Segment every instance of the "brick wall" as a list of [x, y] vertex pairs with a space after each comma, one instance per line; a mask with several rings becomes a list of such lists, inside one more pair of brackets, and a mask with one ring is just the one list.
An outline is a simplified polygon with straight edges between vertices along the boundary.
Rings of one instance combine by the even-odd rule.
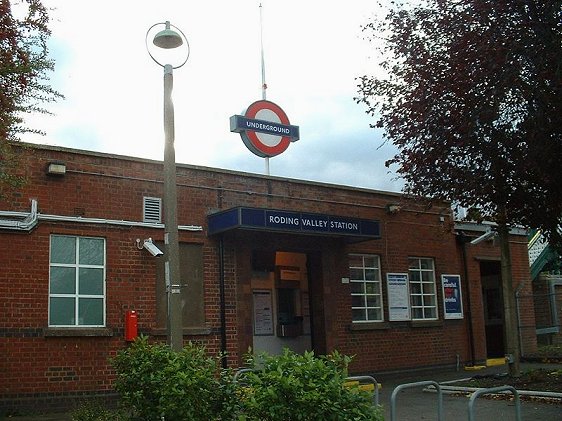
[[[476, 359], [485, 360], [486, 350], [478, 258], [499, 259], [499, 251], [491, 242], [471, 247], [467, 260], [468, 281], [464, 277], [463, 259], [452, 229], [452, 222], [447, 204], [427, 209], [418, 203], [405, 201], [402, 195], [189, 166], [178, 166], [178, 224], [202, 226], [202, 231], [180, 231], [180, 241], [202, 244], [204, 263], [205, 317], [210, 334], [184, 337], [204, 343], [210, 353], [215, 354], [221, 349], [219, 239], [207, 237], [206, 220], [210, 213], [239, 206], [293, 210], [380, 220], [381, 239], [351, 244], [335, 238], [237, 231], [226, 233], [223, 238], [227, 351], [229, 365], [235, 367], [252, 344], [251, 271], [251, 251], [256, 248], [295, 251], [307, 254], [313, 279], [309, 281], [313, 312], [314, 347], [319, 354], [336, 350], [354, 357], [352, 371], [369, 372], [455, 364], [457, 356], [464, 362], [470, 360], [468, 321], [471, 316]], [[154, 258], [136, 247], [135, 240], [151, 237], [156, 241], [163, 241], [163, 229], [126, 224], [47, 221], [42, 219], [31, 232], [0, 231], [0, 238], [11, 246], [0, 251], [0, 374], [0, 404], [6, 408], [35, 402], [47, 406], [64, 398], [112, 392], [113, 373], [108, 358], [127, 345], [123, 338], [124, 313], [132, 308], [138, 312], [139, 333], [154, 335], [156, 326], [155, 267]], [[143, 196], [163, 197], [162, 166], [159, 162], [49, 147], [37, 147], [24, 152], [28, 155], [23, 168], [30, 181], [23, 190], [0, 201], [0, 211], [29, 212], [31, 198], [37, 199], [41, 215], [57, 215], [117, 221], [142, 222]], [[341, 278], [349, 276], [347, 253], [373, 253], [380, 256], [383, 280], [388, 272], [408, 272], [408, 256], [434, 258], [437, 282], [439, 320], [434, 322], [385, 322], [369, 330], [353, 330], [351, 320], [350, 284], [342, 284]], [[94, 329], [89, 337], [82, 332], [60, 336], [61, 332], [48, 328], [49, 238], [51, 234], [105, 237], [107, 246], [106, 303], [106, 329]], [[440, 274], [461, 274], [465, 317], [461, 320], [443, 320]], [[515, 287], [523, 281], [522, 291], [530, 291], [526, 244], [513, 240], [512, 246]], [[45, 176], [45, 168], [50, 160], [66, 161], [67, 173], [62, 177]], [[386, 212], [388, 203], [399, 203], [402, 209], [393, 215]], [[534, 323], [532, 304], [524, 314], [525, 323]], [[527, 348], [533, 346], [534, 338], [525, 338]], [[388, 320], [385, 288], [385, 320]], [[165, 336], [154, 336], [155, 340], [165, 340]]]

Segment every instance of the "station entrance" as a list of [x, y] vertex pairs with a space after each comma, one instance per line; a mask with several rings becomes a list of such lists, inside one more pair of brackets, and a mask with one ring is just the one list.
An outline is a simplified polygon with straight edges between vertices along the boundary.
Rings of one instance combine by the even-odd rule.
[[484, 312], [487, 358], [499, 358], [504, 357], [505, 353], [504, 336], [504, 321], [503, 298], [501, 282], [501, 266], [499, 261], [482, 261], [480, 265], [482, 292]]
[[309, 268], [307, 254], [293, 252], [253, 250], [252, 255], [252, 277], [251, 281], [252, 297], [252, 309], [253, 347], [254, 353], [266, 352], [275, 355], [279, 354], [286, 348], [298, 353], [313, 350], [312, 329], [312, 317], [309, 282]]

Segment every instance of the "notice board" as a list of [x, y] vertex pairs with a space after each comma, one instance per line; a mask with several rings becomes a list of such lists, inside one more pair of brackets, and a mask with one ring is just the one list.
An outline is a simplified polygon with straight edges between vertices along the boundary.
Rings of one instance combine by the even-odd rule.
[[410, 312], [410, 306], [409, 287], [408, 274], [404, 273], [387, 273], [387, 287], [388, 297], [389, 321], [406, 321], [411, 319]]
[[257, 336], [262, 336], [273, 335], [274, 331], [273, 320], [272, 295], [270, 290], [253, 290], [253, 301], [254, 335]]

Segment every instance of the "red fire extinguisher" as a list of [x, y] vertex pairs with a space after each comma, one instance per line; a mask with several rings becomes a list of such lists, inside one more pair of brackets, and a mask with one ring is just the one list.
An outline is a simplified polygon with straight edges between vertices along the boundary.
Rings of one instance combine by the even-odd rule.
[[134, 341], [138, 334], [138, 319], [137, 312], [133, 310], [127, 310], [125, 316], [125, 341]]

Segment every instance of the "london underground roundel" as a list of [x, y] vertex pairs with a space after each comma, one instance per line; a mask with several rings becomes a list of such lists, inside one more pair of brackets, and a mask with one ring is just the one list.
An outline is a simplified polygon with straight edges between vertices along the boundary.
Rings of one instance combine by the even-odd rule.
[[230, 118], [230, 131], [239, 133], [244, 143], [249, 150], [260, 157], [272, 157], [280, 154], [286, 150], [290, 143], [299, 139], [299, 127], [291, 125], [285, 112], [276, 104], [270, 101], [264, 100], [260, 100], [251, 104], [246, 110], [243, 115], [235, 115]]

